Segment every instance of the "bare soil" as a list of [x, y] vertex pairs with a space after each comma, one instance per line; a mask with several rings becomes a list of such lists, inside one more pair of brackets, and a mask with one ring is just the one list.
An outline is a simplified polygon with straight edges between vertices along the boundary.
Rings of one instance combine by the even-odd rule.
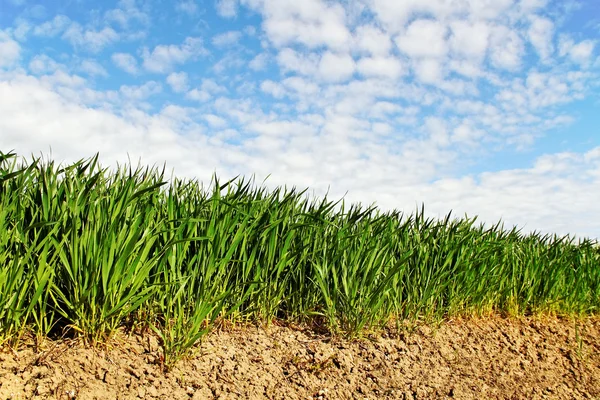
[[205, 338], [194, 356], [180, 362], [167, 373], [162, 369], [160, 348], [155, 337], [148, 335], [123, 336], [107, 350], [89, 348], [74, 340], [48, 342], [38, 351], [31, 345], [15, 350], [6, 348], [0, 351], [0, 399], [210, 399], [570, 399], [600, 399], [600, 318], [576, 320], [552, 318], [503, 319], [497, 318], [446, 321], [440, 326], [418, 326], [409, 331], [384, 332], [373, 337], [350, 341], [317, 334], [308, 328], [273, 325], [268, 327], [248, 326], [214, 330]]

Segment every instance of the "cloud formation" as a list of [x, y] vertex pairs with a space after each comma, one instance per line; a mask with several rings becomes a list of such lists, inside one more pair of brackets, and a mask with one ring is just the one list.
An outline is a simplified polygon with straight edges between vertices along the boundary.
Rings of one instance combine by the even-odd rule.
[[201, 38], [191, 37], [187, 37], [181, 45], [158, 45], [150, 52], [146, 47], [142, 51], [143, 67], [148, 71], [158, 73], [165, 73], [171, 71], [175, 65], [184, 63], [188, 60], [207, 53], [203, 46], [203, 42]]
[[16, 6], [13, 24], [0, 27], [0, 148], [25, 154], [49, 151], [59, 160], [74, 160], [99, 152], [105, 164], [141, 158], [144, 163], [167, 163], [180, 175], [208, 180], [215, 170], [224, 178], [255, 174], [259, 181], [268, 176], [267, 184], [309, 187], [313, 193], [410, 211], [423, 202], [431, 215], [444, 215], [450, 210], [476, 216], [491, 224], [499, 219], [533, 230], [600, 237], [598, 199], [600, 195], [600, 144], [597, 129], [591, 110], [597, 107], [600, 73], [597, 39], [580, 20], [569, 25], [569, 11], [554, 0], [371, 0], [367, 1], [219, 0], [204, 3], [185, 0], [169, 3], [121, 0], [88, 13], [69, 10], [39, 18], [25, 17], [25, 5]]

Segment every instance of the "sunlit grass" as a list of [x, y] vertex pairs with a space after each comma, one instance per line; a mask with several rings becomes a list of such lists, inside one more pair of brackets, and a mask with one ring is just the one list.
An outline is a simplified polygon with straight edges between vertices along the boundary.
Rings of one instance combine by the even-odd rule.
[[352, 336], [394, 320], [438, 318], [495, 312], [517, 315], [545, 312], [585, 315], [597, 313], [600, 301], [600, 250], [595, 242], [540, 234], [526, 235], [515, 229], [505, 231], [500, 223], [489, 228], [471, 219], [426, 219], [423, 208], [411, 214], [384, 211], [322, 199], [309, 199], [303, 191], [280, 188], [270, 191], [243, 179], [222, 183], [215, 178], [207, 189], [198, 182], [175, 179], [168, 183], [161, 169], [123, 166], [113, 172], [99, 167], [96, 157], [64, 167], [44, 160], [18, 161], [15, 154], [0, 154], [0, 341], [16, 342], [26, 331], [42, 337], [70, 330], [93, 343], [105, 340], [125, 324], [150, 327], [160, 336], [168, 365], [184, 355], [208, 330], [217, 317], [267, 321], [278, 318], [309, 321], [314, 318], [325, 320], [331, 331]]

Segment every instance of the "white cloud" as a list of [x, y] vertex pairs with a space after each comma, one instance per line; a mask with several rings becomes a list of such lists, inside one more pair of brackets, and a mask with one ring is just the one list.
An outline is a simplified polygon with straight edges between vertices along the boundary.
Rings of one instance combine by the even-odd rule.
[[211, 94], [205, 91], [195, 88], [186, 93], [185, 97], [188, 99], [197, 101], [202, 102], [206, 102], [212, 98]]
[[125, 98], [133, 100], [144, 100], [153, 95], [162, 92], [162, 86], [160, 83], [153, 81], [148, 81], [142, 85], [136, 86], [122, 85], [119, 90], [120, 92]]
[[181, 45], [157, 45], [151, 53], [147, 48], [143, 49], [142, 55], [144, 68], [150, 72], [161, 73], [165, 73], [172, 69], [177, 64], [184, 64], [188, 59], [193, 59], [199, 56], [207, 53], [203, 46], [201, 38], [187, 37]]
[[[515, 5], [515, 0], [429, 0], [425, 1], [419, 0], [405, 0], [401, 1], [393, 0], [372, 0], [372, 8], [377, 17], [390, 32], [399, 32], [410, 19], [415, 16], [423, 16], [443, 20], [449, 20], [453, 18], [467, 16], [472, 20], [482, 20], [487, 21], [496, 19], [506, 15], [509, 10]], [[521, 0], [521, 8], [520, 12], [525, 15], [534, 11], [534, 7], [525, 7], [523, 4], [531, 0]]]
[[370, 111], [370, 115], [375, 118], [383, 119], [389, 117], [390, 115], [394, 115], [399, 113], [404, 109], [399, 105], [391, 102], [385, 101], [378, 101], [371, 107]]
[[229, 123], [224, 119], [216, 115], [212, 114], [205, 114], [204, 116], [203, 114], [203, 119], [211, 126], [209, 127], [221, 129], [226, 127]]
[[445, 121], [439, 118], [435, 117], [429, 117], [425, 119], [424, 128], [428, 135], [428, 143], [433, 146], [440, 147], [444, 147], [450, 145], [450, 137], [447, 126]]
[[85, 87], [86, 81], [85, 79], [77, 75], [71, 75], [60, 68], [50, 74], [40, 77], [40, 81], [44, 84], [54, 88], [58, 91], [65, 93], [69, 93], [69, 91], [64, 91], [65, 88], [72, 89], [78, 89], [80, 90]]
[[413, 71], [417, 79], [421, 82], [429, 84], [434, 84], [440, 82], [444, 77], [444, 72], [443, 67], [440, 61], [436, 59], [432, 58], [427, 58], [416, 61], [414, 66]]
[[305, 96], [312, 96], [318, 94], [320, 91], [320, 87], [315, 83], [311, 81], [305, 79], [301, 77], [294, 76], [285, 79], [281, 82], [286, 88], [290, 89], [299, 94]]
[[527, 33], [529, 40], [543, 62], [548, 62], [554, 50], [553, 42], [554, 30], [554, 25], [552, 21], [548, 19], [534, 15], [530, 17], [530, 26]]
[[351, 78], [354, 73], [355, 67], [354, 61], [350, 55], [346, 54], [338, 54], [327, 51], [322, 56], [318, 66], [318, 76], [323, 80], [327, 82], [342, 82]]
[[150, 18], [147, 12], [137, 7], [136, 0], [120, 0], [117, 7], [107, 11], [104, 15], [105, 20], [108, 22], [115, 22], [121, 26], [121, 27], [126, 29], [131, 27], [131, 22], [135, 21], [144, 25], [148, 25], [150, 22]]
[[452, 130], [451, 141], [462, 144], [466, 144], [472, 146], [477, 146], [481, 138], [485, 137], [485, 132], [472, 126], [469, 122], [464, 122]]
[[237, 16], [238, 10], [238, 0], [216, 0], [215, 6], [217, 12], [221, 17], [228, 18], [233, 18]]
[[63, 32], [71, 22], [71, 21], [67, 16], [63, 15], [57, 15], [50, 21], [45, 22], [37, 26], [33, 30], [33, 35], [53, 37]]
[[[372, 137], [389, 134], [391, 127], [383, 121], [373, 124], [358, 118], [335, 115], [300, 118], [294, 121], [268, 118], [256, 110], [251, 100], [245, 101], [220, 98], [215, 101], [215, 112], [201, 114], [201, 119], [213, 128], [222, 129], [232, 118], [246, 125], [246, 130], [259, 133], [255, 140], [239, 137], [235, 130], [211, 141], [203, 129], [190, 119], [195, 110], [171, 107], [156, 115], [133, 109], [120, 116], [74, 103], [30, 77], [17, 76], [0, 80], [0, 90], [8, 95], [0, 97], [0, 129], [4, 134], [0, 138], [0, 146], [16, 149], [22, 155], [52, 146], [54, 158], [74, 160], [100, 151], [103, 163], [127, 160], [127, 151], [134, 160], [143, 155], [143, 163], [161, 163], [165, 160], [180, 173], [207, 181], [216, 167], [223, 178], [255, 172], [259, 178], [275, 171], [268, 183], [272, 185], [283, 183], [311, 186], [319, 195], [331, 187], [330, 196], [337, 197], [348, 191], [347, 201], [377, 202], [381, 207], [411, 210], [423, 200], [429, 213], [445, 214], [451, 208], [457, 216], [467, 212], [491, 223], [502, 217], [508, 224], [516, 223], [526, 228], [594, 235], [600, 234], [589, 222], [600, 218], [597, 202], [600, 179], [600, 149], [579, 153], [558, 154], [541, 157], [529, 168], [486, 173], [455, 178], [439, 178], [430, 183], [439, 168], [447, 168], [457, 161], [447, 149], [448, 143], [477, 141], [481, 134], [471, 122], [453, 126], [441, 119], [428, 119], [423, 130], [426, 137], [408, 142], [404, 147], [392, 149], [372, 141]], [[122, 89], [131, 98], [142, 98], [156, 91], [157, 84], [148, 84], [144, 87]], [[213, 81], [205, 81], [202, 86], [209, 90], [226, 90]], [[239, 146], [228, 146], [225, 139], [232, 135], [242, 142]], [[473, 103], [467, 106], [481, 113], [488, 105]], [[391, 113], [399, 112], [393, 103], [379, 105]], [[370, 90], [376, 92], [382, 88], [374, 86]], [[378, 135], [365, 135], [374, 130]]]
[[237, 31], [230, 31], [217, 35], [212, 38], [212, 44], [217, 47], [224, 47], [233, 45], [238, 43], [238, 42], [242, 36], [241, 32]]
[[203, 80], [199, 88], [195, 88], [191, 90], [186, 93], [185, 97], [191, 100], [202, 102], [206, 102], [211, 99], [212, 99], [214, 95], [222, 94], [227, 92], [227, 89], [223, 86], [220, 85], [211, 79], [203, 79]]
[[453, 71], [468, 78], [473, 79], [486, 75], [481, 66], [479, 62], [463, 59], [457, 60], [455, 59], [450, 61], [447, 65], [449, 70]]
[[257, 55], [248, 63], [249, 68], [255, 71], [259, 71], [264, 69], [269, 60], [269, 55], [266, 53], [261, 53]]
[[450, 45], [453, 53], [463, 57], [480, 61], [485, 57], [489, 42], [489, 29], [487, 24], [480, 22], [472, 23], [465, 21], [454, 21], [451, 25]]
[[526, 233], [534, 230], [564, 234], [571, 233], [583, 236], [600, 237], [600, 232], [586, 221], [600, 219], [600, 212], [593, 204], [592, 198], [598, 194], [595, 186], [600, 183], [598, 174], [599, 168], [598, 147], [585, 153], [560, 153], [539, 157], [530, 168], [483, 173], [477, 176], [476, 180], [470, 177], [459, 179], [442, 179], [421, 192], [424, 198], [438, 198], [429, 204], [440, 211], [446, 208], [453, 208], [456, 216], [468, 211], [470, 215], [478, 215], [480, 220], [489, 221], [503, 219], [508, 228], [514, 224], [518, 225]]
[[17, 63], [20, 58], [21, 52], [21, 48], [19, 44], [15, 41], [6, 33], [0, 30], [0, 68], [10, 67]]
[[169, 74], [166, 80], [174, 92], [178, 93], [182, 93], [188, 90], [188, 76], [186, 72], [180, 72], [174, 73]]
[[595, 45], [595, 41], [588, 39], [582, 41], [576, 44], [569, 36], [562, 35], [559, 40], [559, 53], [561, 57], [567, 56], [574, 62], [583, 65], [589, 64], [593, 55]]
[[12, 36], [19, 41], [23, 41], [26, 40], [28, 34], [34, 26], [30, 22], [26, 20], [21, 18], [17, 18], [14, 24], [14, 28], [12, 31]]
[[116, 66], [125, 71], [131, 74], [137, 74], [138, 70], [138, 65], [137, 61], [135, 57], [128, 53], [115, 53], [111, 55], [111, 59]]
[[402, 63], [396, 57], [369, 57], [365, 58], [361, 58], [357, 64], [357, 69], [359, 73], [367, 77], [380, 77], [395, 80], [402, 76], [405, 71]]
[[306, 75], [311, 75], [316, 74], [320, 57], [316, 53], [303, 54], [289, 48], [282, 49], [277, 56], [277, 62], [284, 71], [291, 71]]
[[410, 16], [417, 12], [423, 12], [430, 8], [435, 8], [434, 2], [428, 2], [417, 0], [406, 0], [402, 1], [388, 0], [373, 0], [373, 10], [380, 21], [382, 21], [387, 30], [392, 32], [401, 30], [405, 23], [409, 20]]
[[518, 5], [520, 9], [520, 11], [526, 14], [538, 11], [540, 9], [546, 6], [548, 2], [548, 0], [521, 0]]
[[255, 1], [249, 0], [248, 5], [260, 11], [263, 16], [263, 28], [269, 39], [276, 47], [282, 47], [290, 44], [299, 43], [311, 48], [316, 48], [324, 46], [334, 50], [347, 50], [351, 42], [351, 35], [345, 23], [345, 10], [341, 4], [325, 3], [319, 0], [305, 0], [301, 2], [293, 0], [271, 0]]
[[186, 0], [184, 1], [180, 1], [176, 3], [175, 8], [177, 11], [182, 12], [191, 16], [196, 15], [198, 12], [198, 6], [195, 0]]
[[47, 10], [45, 6], [42, 4], [37, 4], [31, 6], [24, 10], [23, 17], [30, 17], [36, 19], [41, 19], [45, 18], [47, 14]]
[[490, 57], [492, 65], [498, 68], [508, 70], [518, 70], [521, 66], [521, 61], [525, 51], [523, 42], [518, 33], [514, 30], [502, 25], [492, 27], [491, 40], [491, 52]]
[[572, 73], [562, 74], [550, 72], [544, 73], [533, 70], [528, 73], [524, 82], [518, 79], [513, 80], [511, 86], [502, 90], [497, 93], [496, 98], [506, 110], [509, 110], [516, 114], [526, 111], [533, 111], [561, 104], [565, 104], [577, 99], [581, 98], [586, 89], [586, 81], [592, 77], [588, 74], [571, 72]]
[[569, 54], [572, 60], [577, 63], [582, 64], [588, 64], [592, 56], [595, 46], [595, 41], [588, 39], [574, 45], [569, 51]]
[[373, 25], [361, 25], [356, 30], [354, 36], [354, 41], [357, 49], [363, 52], [366, 52], [374, 56], [384, 56], [388, 55], [392, 48], [392, 42], [389, 35]]
[[220, 85], [212, 79], [203, 79], [201, 85], [201, 89], [206, 91], [212, 94], [221, 94], [226, 93], [228, 92], [227, 88], [221, 85]]
[[[173, 166], [207, 181], [214, 170], [214, 166], [220, 164], [215, 148], [201, 135], [193, 132], [201, 132], [200, 128], [192, 123], [183, 125], [190, 132], [186, 139], [175, 131], [182, 127], [169, 116], [152, 116], [138, 110], [125, 111], [123, 116], [118, 116], [108, 111], [90, 108], [69, 102], [60, 95], [42, 86], [38, 80], [21, 76], [12, 82], [0, 81], [0, 91], [16, 95], [12, 102], [7, 102], [4, 96], [0, 97], [0, 114], [12, 113], [10, 120], [6, 118], [0, 119], [0, 131], [7, 133], [0, 136], [0, 147], [14, 149], [24, 155], [46, 151], [52, 146], [53, 157], [59, 160], [74, 161], [81, 157], [88, 157], [99, 151], [105, 164], [113, 165], [117, 161], [126, 163], [129, 157], [135, 161], [142, 156], [145, 163], [161, 165], [165, 160], [178, 160]], [[230, 153], [235, 158], [238, 153], [234, 148]], [[33, 112], [39, 104], [44, 105]], [[229, 176], [229, 172], [220, 170]]]
[[411, 57], [434, 57], [439, 58], [445, 56], [448, 50], [448, 46], [446, 40], [447, 29], [443, 24], [438, 21], [426, 19], [420, 19], [411, 23], [404, 34], [399, 36], [395, 40], [397, 45], [400, 50]]
[[64, 70], [66, 69], [65, 65], [59, 63], [50, 57], [44, 54], [40, 54], [42, 55], [37, 55], [32, 58], [29, 63], [29, 70], [35, 74], [50, 74], [60, 69]]
[[239, 52], [230, 52], [225, 54], [221, 59], [212, 66], [213, 71], [218, 74], [222, 75], [228, 70], [234, 69], [238, 69], [242, 68], [246, 66], [246, 61]]
[[286, 91], [284, 87], [280, 84], [271, 80], [266, 80], [261, 83], [260, 88], [262, 91], [278, 99], [280, 99], [284, 97], [286, 93]]
[[104, 67], [96, 61], [88, 59], [82, 61], [79, 67], [80, 70], [87, 73], [88, 75], [96, 77], [96, 76], [107, 77], [108, 73]]
[[113, 28], [106, 27], [100, 30], [94, 30], [90, 29], [84, 30], [79, 23], [73, 22], [63, 33], [62, 38], [66, 39], [74, 46], [94, 52], [98, 52], [108, 45], [119, 40], [119, 36]]

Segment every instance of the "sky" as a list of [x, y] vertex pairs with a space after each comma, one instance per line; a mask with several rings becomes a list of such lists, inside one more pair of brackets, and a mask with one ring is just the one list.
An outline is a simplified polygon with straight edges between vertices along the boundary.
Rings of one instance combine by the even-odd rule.
[[104, 167], [127, 162], [166, 166], [178, 176], [209, 183], [214, 172], [223, 180], [242, 175], [272, 188], [281, 185], [309, 190], [311, 194], [411, 213], [423, 203], [428, 216], [441, 217], [452, 211], [456, 217], [469, 216], [490, 224], [502, 220], [508, 229], [514, 225], [525, 231], [600, 238], [600, 2], [596, 0], [215, 0], [174, 0], [66, 1], [0, 0], [0, 149], [28, 157], [44, 155], [60, 162], [72, 162], [98, 153]]

